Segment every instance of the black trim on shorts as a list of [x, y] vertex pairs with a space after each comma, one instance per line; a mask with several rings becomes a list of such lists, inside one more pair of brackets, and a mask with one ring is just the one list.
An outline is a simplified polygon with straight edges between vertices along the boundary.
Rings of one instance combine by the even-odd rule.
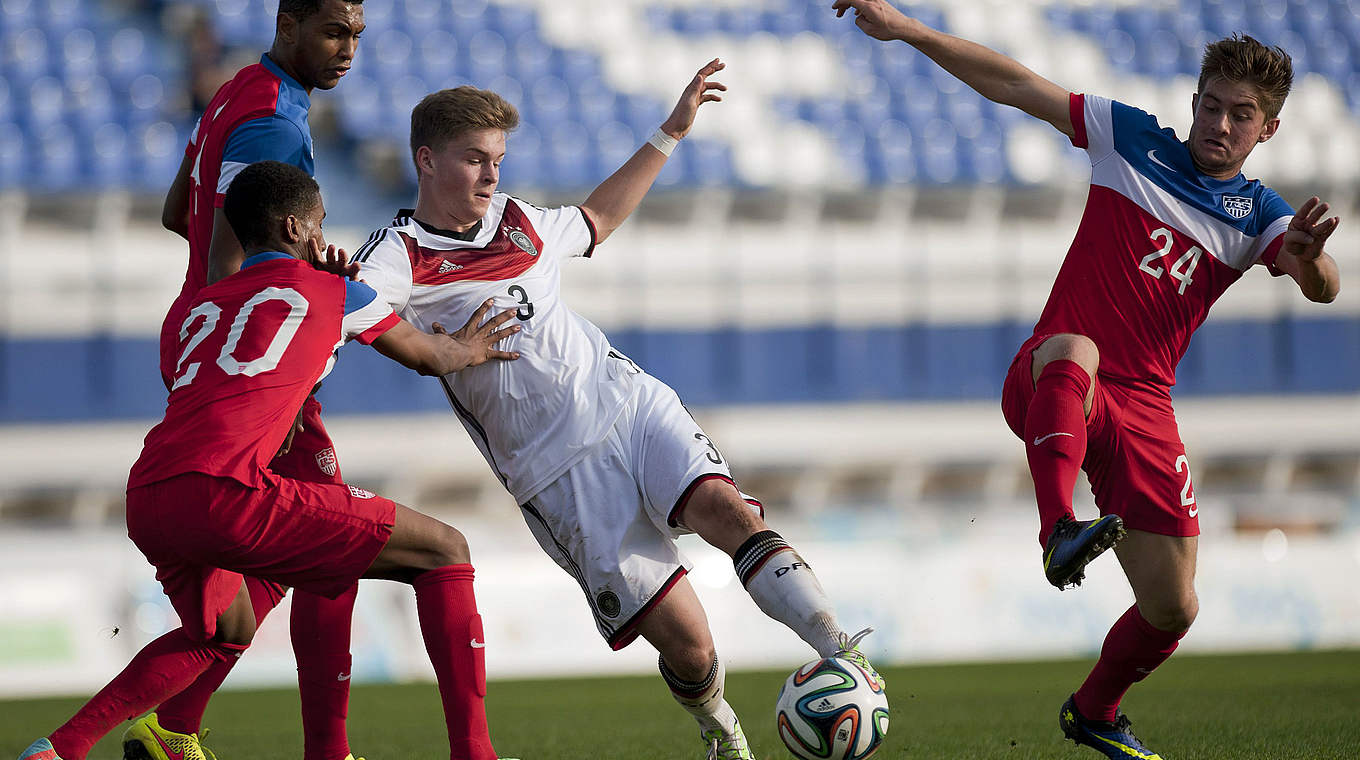
[[637, 637], [636, 626], [640, 624], [642, 620], [672, 589], [687, 573], [685, 567], [679, 566], [671, 575], [658, 591], [613, 635], [606, 639], [612, 650], [619, 651], [633, 642]]
[[542, 515], [532, 503], [532, 499], [520, 507], [534, 517], [543, 527], [544, 531], [552, 538], [552, 542], [571, 569], [568, 572], [577, 582], [586, 598], [588, 606], [599, 627], [605, 629], [608, 633], [608, 640], [612, 641], [618, 634], [617, 629], [605, 618], [600, 614], [596, 608], [593, 595], [586, 580], [584, 573], [566, 548], [557, 538]]

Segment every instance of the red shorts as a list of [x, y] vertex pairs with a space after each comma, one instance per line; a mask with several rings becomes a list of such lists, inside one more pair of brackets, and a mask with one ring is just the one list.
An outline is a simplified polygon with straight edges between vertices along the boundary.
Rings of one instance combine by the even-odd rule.
[[[1128, 528], [1172, 536], [1194, 536], [1199, 534], [1198, 513], [1189, 466], [1169, 395], [1096, 376], [1091, 412], [1087, 419], [1087, 451], [1082, 467], [1087, 474], [1100, 514], [1119, 514]], [[1033, 395], [1032, 352], [1051, 335], [1037, 335], [1024, 342], [1009, 369], [1003, 388], [1002, 411], [1011, 430], [1023, 440], [1025, 419]]]
[[236, 597], [244, 575], [333, 598], [352, 587], [373, 562], [391, 535], [396, 505], [387, 499], [344, 484], [324, 484], [279, 478], [275, 484], [252, 488], [233, 480], [196, 473], [187, 473], [159, 482], [130, 489], [127, 495], [127, 522], [129, 536], [157, 570], [157, 575], [188, 633], [205, 639], [215, 635], [216, 621]]

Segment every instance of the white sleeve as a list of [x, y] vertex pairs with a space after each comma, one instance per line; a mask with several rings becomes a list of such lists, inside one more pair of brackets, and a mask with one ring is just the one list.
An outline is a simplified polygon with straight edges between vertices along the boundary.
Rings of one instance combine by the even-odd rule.
[[358, 249], [350, 260], [360, 264], [358, 279], [373, 288], [381, 299], [399, 313], [406, 307], [411, 295], [413, 277], [410, 259], [405, 245], [399, 233], [389, 227], [374, 232], [366, 243]]
[[[1081, 131], [1073, 140], [1074, 145], [1087, 151], [1092, 163], [1098, 162], [1114, 150], [1114, 134], [1113, 101], [1107, 97], [1088, 95], [1073, 95], [1072, 114], [1075, 127], [1077, 119], [1081, 118]], [[1084, 145], [1077, 140], [1084, 136]]]
[[521, 209], [532, 221], [533, 226], [543, 242], [545, 250], [551, 255], [560, 259], [575, 257], [589, 257], [593, 252], [596, 240], [596, 231], [582, 208], [575, 206], [567, 206], [549, 209], [543, 209], [511, 197], [510, 202], [517, 203]]

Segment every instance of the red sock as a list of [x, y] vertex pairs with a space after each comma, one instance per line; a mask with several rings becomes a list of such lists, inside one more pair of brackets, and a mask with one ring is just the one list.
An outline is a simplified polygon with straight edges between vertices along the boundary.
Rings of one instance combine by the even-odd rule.
[[236, 658], [246, 647], [215, 642], [204, 642], [191, 639], [180, 627], [162, 636], [145, 646], [123, 671], [90, 700], [69, 720], [48, 737], [59, 755], [66, 760], [83, 760], [95, 743], [120, 723], [138, 717], [169, 695], [177, 693], [187, 686], [214, 662]]
[[415, 578], [414, 584], [419, 621], [425, 645], [436, 674], [448, 730], [451, 760], [495, 760], [497, 756], [490, 741], [483, 700], [486, 692], [484, 650], [485, 642], [473, 592], [473, 567], [469, 564], [459, 564], [428, 571]]
[[1042, 547], [1060, 518], [1073, 516], [1072, 499], [1078, 472], [1085, 456], [1087, 441], [1084, 401], [1091, 384], [1090, 375], [1078, 363], [1068, 360], [1057, 360], [1046, 364], [1035, 384], [1035, 392], [1025, 417], [1024, 434], [1027, 458], [1034, 485], [1041, 522], [1039, 541]]
[[1115, 623], [1106, 636], [1098, 662], [1074, 696], [1077, 707], [1083, 716], [1092, 720], [1113, 721], [1120, 701], [1132, 684], [1144, 679], [1174, 652], [1185, 632], [1167, 632], [1156, 628], [1146, 621], [1134, 604]]
[[[158, 723], [167, 730], [185, 734], [196, 734], [200, 732], [202, 718], [210, 699], [238, 661], [238, 656], [214, 661], [201, 675], [182, 691], [165, 700], [157, 709]], [[248, 589], [258, 627], [265, 617], [281, 601], [285, 588], [247, 576], [244, 581]]]
[[357, 583], [335, 600], [298, 590], [294, 592], [290, 625], [292, 643], [297, 663], [304, 738], [304, 760], [340, 760], [350, 754], [346, 731], [351, 665], [350, 647], [353, 609], [358, 588]]

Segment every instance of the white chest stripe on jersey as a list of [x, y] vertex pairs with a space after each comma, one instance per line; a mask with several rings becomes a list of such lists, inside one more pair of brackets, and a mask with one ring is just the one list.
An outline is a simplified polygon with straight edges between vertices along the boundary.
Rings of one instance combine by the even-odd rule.
[[1180, 200], [1142, 175], [1118, 153], [1111, 153], [1106, 159], [1093, 165], [1091, 183], [1109, 188], [1137, 205], [1150, 215], [1193, 239], [1207, 252], [1222, 263], [1240, 271], [1245, 271], [1253, 265], [1266, 245], [1287, 226], [1287, 218], [1273, 221], [1259, 237], [1248, 236], [1213, 216]]

